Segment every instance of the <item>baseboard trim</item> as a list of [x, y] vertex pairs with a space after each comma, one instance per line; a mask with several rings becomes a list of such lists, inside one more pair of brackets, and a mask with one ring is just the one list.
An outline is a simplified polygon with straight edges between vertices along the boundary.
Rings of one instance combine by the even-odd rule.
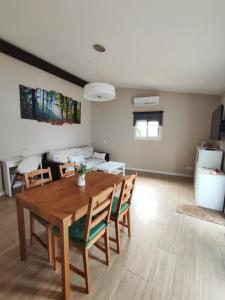
[[0, 192], [0, 196], [4, 196], [6, 194], [4, 192]]
[[166, 175], [176, 176], [183, 177], [187, 177], [191, 178], [194, 176], [192, 175], [180, 173], [168, 172], [162, 171], [152, 170], [146, 169], [136, 168], [130, 167], [126, 167], [127, 170], [136, 171], [151, 173]]

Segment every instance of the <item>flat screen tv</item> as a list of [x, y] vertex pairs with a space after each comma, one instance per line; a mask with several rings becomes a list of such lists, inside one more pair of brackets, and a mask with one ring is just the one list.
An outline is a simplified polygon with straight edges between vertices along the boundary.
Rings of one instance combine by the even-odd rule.
[[213, 140], [220, 140], [221, 138], [222, 127], [222, 123], [224, 108], [223, 104], [222, 104], [213, 112], [212, 117], [211, 128], [210, 139]]

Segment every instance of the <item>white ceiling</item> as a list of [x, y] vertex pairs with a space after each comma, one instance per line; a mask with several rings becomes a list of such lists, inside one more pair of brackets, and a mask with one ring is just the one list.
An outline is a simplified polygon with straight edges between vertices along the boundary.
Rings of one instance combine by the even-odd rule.
[[93, 43], [100, 43], [106, 46], [107, 51], [102, 58], [104, 67], [104, 80], [121, 87], [147, 88], [174, 91], [213, 94], [222, 94], [225, 89], [225, 0], [69, 0], [0, 0], [0, 37], [88, 81], [98, 80], [94, 62], [96, 54], [92, 48]]

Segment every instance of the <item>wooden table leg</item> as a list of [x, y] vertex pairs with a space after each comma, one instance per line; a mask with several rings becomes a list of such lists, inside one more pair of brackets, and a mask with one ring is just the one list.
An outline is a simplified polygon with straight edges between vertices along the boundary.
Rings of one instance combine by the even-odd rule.
[[62, 285], [63, 299], [68, 300], [70, 297], [71, 292], [70, 287], [70, 276], [69, 257], [69, 241], [68, 226], [66, 223], [62, 223], [60, 227], [60, 237], [61, 257], [61, 263], [62, 281]]
[[18, 199], [16, 199], [17, 210], [18, 228], [19, 236], [20, 248], [20, 252], [21, 260], [25, 260], [26, 258], [26, 237], [25, 228], [24, 215], [24, 211], [23, 207], [20, 203]]

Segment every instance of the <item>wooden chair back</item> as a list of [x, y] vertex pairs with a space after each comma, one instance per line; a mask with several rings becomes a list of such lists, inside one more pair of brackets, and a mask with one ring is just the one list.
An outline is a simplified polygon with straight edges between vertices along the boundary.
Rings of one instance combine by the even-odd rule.
[[84, 236], [84, 241], [88, 242], [89, 240], [90, 230], [96, 226], [101, 222], [104, 220], [107, 224], [109, 223], [111, 211], [115, 189], [115, 185], [104, 190], [97, 195], [91, 197], [89, 203], [88, 208], [87, 219], [86, 228]]
[[126, 202], [128, 202], [128, 204], [131, 204], [131, 201], [135, 184], [137, 176], [137, 173], [136, 173], [134, 174], [133, 174], [126, 179], [123, 180], [121, 189], [119, 199], [116, 213], [117, 213], [118, 216], [120, 210], [122, 205]]
[[49, 168], [45, 169], [39, 169], [34, 171], [28, 172], [24, 174], [25, 181], [25, 185], [26, 189], [28, 189], [42, 185], [46, 184], [47, 183], [52, 182], [52, 178], [51, 169]]
[[[61, 179], [62, 178], [66, 178], [70, 176], [72, 176], [76, 174], [76, 163], [74, 162], [70, 162], [72, 163], [66, 163], [62, 165], [59, 165], [59, 170]], [[66, 169], [68, 168], [72, 170], [67, 171]]]

